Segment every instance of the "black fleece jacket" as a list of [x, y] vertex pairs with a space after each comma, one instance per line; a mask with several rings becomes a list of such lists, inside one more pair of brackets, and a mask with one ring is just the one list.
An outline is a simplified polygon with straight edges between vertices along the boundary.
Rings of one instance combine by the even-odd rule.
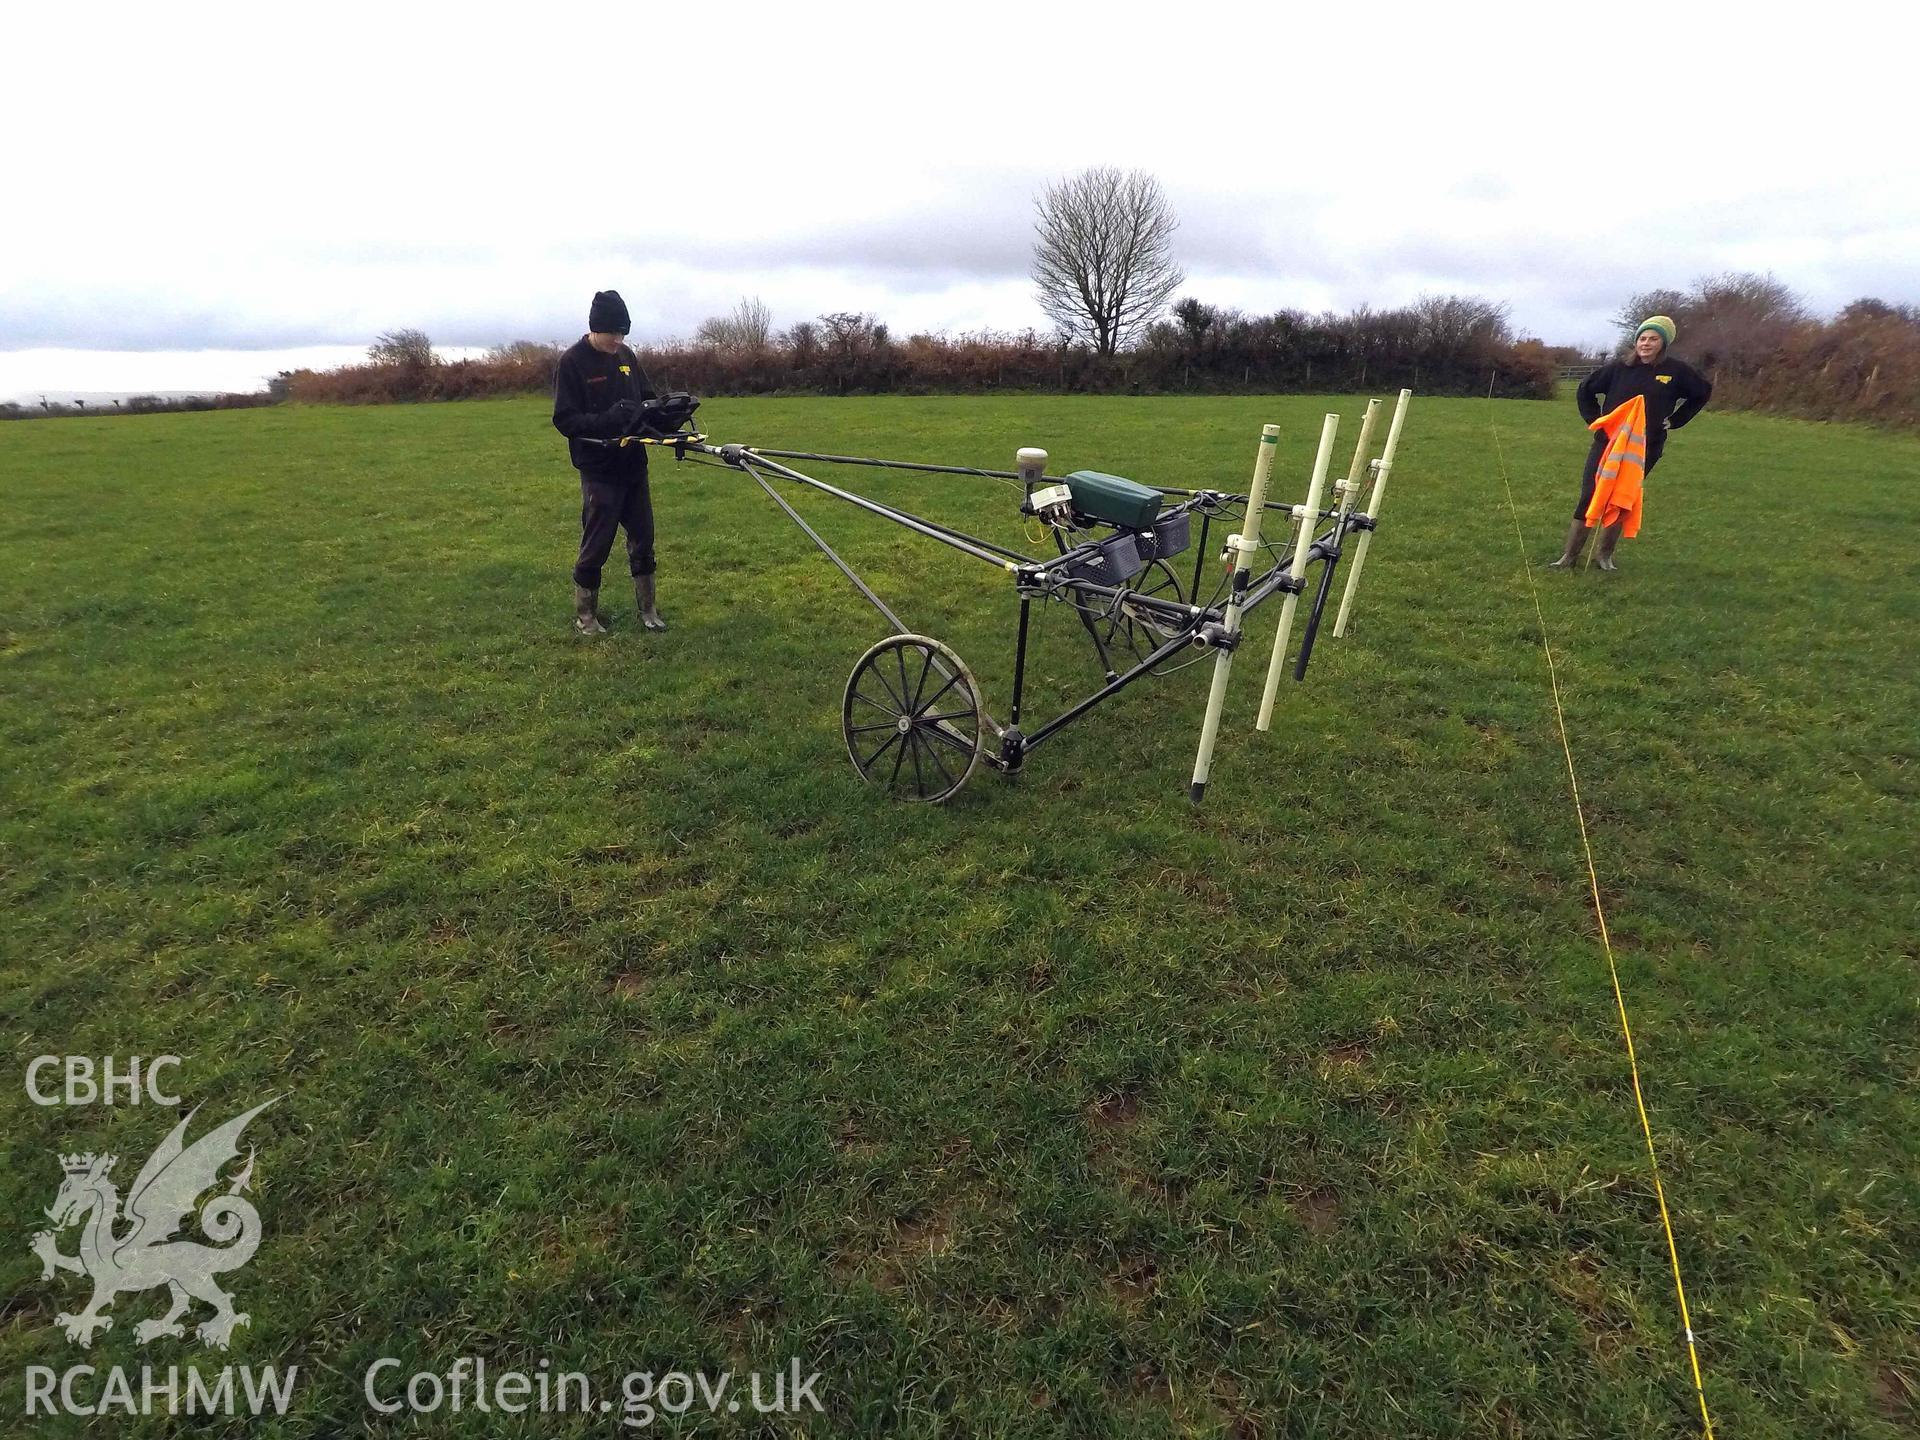
[[1645, 399], [1650, 455], [1662, 447], [1666, 430], [1683, 428], [1707, 403], [1712, 393], [1711, 383], [1683, 361], [1664, 355], [1651, 365], [1614, 361], [1602, 366], [1580, 383], [1576, 396], [1579, 413], [1588, 425], [1637, 394]]
[[584, 336], [563, 354], [556, 369], [553, 426], [569, 439], [570, 460], [585, 477], [603, 480], [637, 480], [647, 474], [647, 448], [641, 445], [613, 446], [582, 443], [590, 439], [611, 439], [624, 432], [621, 419], [608, 413], [616, 402], [625, 398], [637, 403], [657, 396], [632, 350], [623, 344], [613, 356], [601, 353]]

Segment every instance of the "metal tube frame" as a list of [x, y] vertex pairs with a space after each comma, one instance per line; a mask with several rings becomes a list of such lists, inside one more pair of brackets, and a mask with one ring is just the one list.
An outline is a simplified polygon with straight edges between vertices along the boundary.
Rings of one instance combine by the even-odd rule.
[[[1036, 561], [1006, 547], [819, 480], [783, 464], [776, 457], [927, 472], [1018, 479], [1014, 473], [704, 443], [689, 436], [684, 448], [713, 457], [751, 477], [900, 635], [914, 633], [768, 480], [767, 475], [803, 484], [1013, 575], [1020, 604], [1009, 724], [1003, 726], [982, 714], [1001, 741], [1001, 753], [980, 756], [990, 767], [1012, 775], [1020, 769], [1027, 754], [1185, 648], [1196, 646], [1230, 652], [1239, 642], [1221, 608], [1134, 593], [1130, 586], [1107, 584], [1064, 573], [1066, 564], [1098, 547], [1098, 539], [1070, 546], [1055, 532], [1059, 555], [1050, 561]], [[1031, 606], [1034, 599], [1064, 601], [1078, 610], [1107, 677], [1104, 685], [1026, 735], [1019, 729], [1025, 691]], [[1082, 601], [1177, 628], [1133, 667], [1117, 673]], [[1290, 574], [1292, 559], [1284, 556], [1256, 578], [1240, 573], [1235, 607], [1241, 620], [1274, 594], [1299, 595], [1305, 584]], [[1221, 506], [1245, 503], [1248, 497], [1213, 490], [1186, 491], [1149, 486], [1186, 499], [1163, 514], [1198, 513], [1202, 519], [1192, 587], [1196, 595], [1212, 521]], [[1310, 557], [1319, 559], [1329, 540], [1325, 536], [1311, 544]], [[1261, 510], [1293, 508], [1268, 501]]]
[[750, 471], [756, 467], [835, 497], [1002, 569], [1011, 571], [1028, 562], [1021, 553], [842, 489], [746, 450], [737, 464], [739, 468]]

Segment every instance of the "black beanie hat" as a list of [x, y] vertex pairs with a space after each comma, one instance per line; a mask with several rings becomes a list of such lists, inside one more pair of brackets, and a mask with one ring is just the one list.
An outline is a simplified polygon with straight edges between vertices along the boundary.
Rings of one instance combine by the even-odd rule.
[[628, 308], [616, 290], [595, 292], [591, 305], [589, 319], [589, 331], [600, 333], [628, 334], [631, 328]]

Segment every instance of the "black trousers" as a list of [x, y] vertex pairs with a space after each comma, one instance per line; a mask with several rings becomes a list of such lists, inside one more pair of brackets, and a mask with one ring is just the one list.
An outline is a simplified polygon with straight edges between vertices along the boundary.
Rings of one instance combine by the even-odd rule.
[[625, 529], [630, 574], [641, 577], [655, 573], [654, 526], [648, 483], [644, 474], [633, 481], [597, 479], [582, 474], [582, 539], [573, 575], [575, 584], [588, 589], [599, 589], [603, 566], [609, 557], [617, 529]]
[[[1577, 520], [1584, 520], [1592, 499], [1597, 479], [1597, 470], [1607, 448], [1609, 438], [1603, 433], [1596, 433], [1584, 466], [1580, 493], [1572, 516]], [[1649, 476], [1662, 455], [1664, 440], [1658, 443], [1649, 435], [1645, 472]]]

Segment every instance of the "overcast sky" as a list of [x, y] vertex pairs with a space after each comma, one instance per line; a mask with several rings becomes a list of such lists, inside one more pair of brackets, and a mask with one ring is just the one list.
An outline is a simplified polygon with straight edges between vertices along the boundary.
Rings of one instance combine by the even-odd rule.
[[[870, 310], [897, 331], [1045, 327], [1027, 278], [1034, 196], [1044, 182], [1094, 163], [1145, 168], [1160, 178], [1178, 213], [1187, 294], [1252, 310], [1393, 305], [1438, 290], [1506, 300], [1518, 328], [1557, 342], [1600, 342], [1627, 295], [1727, 268], [1769, 270], [1826, 311], [1862, 294], [1920, 303], [1920, 165], [1913, 160], [1915, 23], [1910, 8], [1835, 2], [1790, 11], [1722, 4], [1564, 8], [1538, 5], [1320, 7], [1309, 15], [1244, 5], [781, 5], [545, 7], [56, 5], [34, 0], [7, 17], [5, 225], [0, 227], [0, 397], [39, 388], [182, 388], [196, 350], [274, 351], [238, 361], [247, 375], [266, 373], [289, 347], [362, 347], [381, 331], [416, 326], [447, 347], [578, 336], [594, 289], [621, 289], [642, 339], [685, 333], [746, 294], [764, 297], [779, 325], [831, 310]], [[95, 361], [72, 350], [150, 352], [146, 361]]]

